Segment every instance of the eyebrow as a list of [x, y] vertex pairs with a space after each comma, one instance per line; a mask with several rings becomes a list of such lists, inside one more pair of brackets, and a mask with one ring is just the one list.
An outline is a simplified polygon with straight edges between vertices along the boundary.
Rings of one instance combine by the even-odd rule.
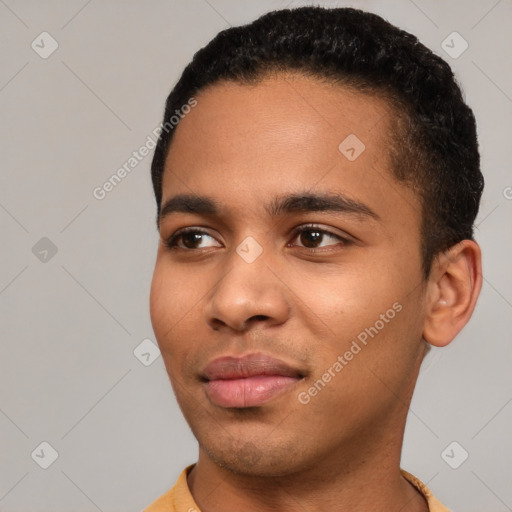
[[[363, 203], [341, 194], [326, 194], [299, 193], [275, 197], [266, 207], [267, 212], [274, 218], [287, 213], [332, 212], [351, 214], [372, 218], [380, 221], [379, 215]], [[161, 208], [158, 220], [160, 222], [167, 216], [174, 213], [189, 213], [214, 217], [220, 215], [222, 209], [217, 201], [209, 197], [192, 194], [179, 194], [166, 201]]]

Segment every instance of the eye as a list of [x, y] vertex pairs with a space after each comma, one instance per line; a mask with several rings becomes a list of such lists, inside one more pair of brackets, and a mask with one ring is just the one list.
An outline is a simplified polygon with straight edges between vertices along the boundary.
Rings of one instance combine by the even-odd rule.
[[219, 247], [221, 246], [214, 237], [205, 231], [194, 227], [185, 228], [174, 233], [170, 238], [165, 241], [165, 245], [169, 248], [173, 249], [174, 248], [186, 250], [193, 250], [211, 247]]
[[349, 239], [333, 233], [327, 230], [314, 225], [300, 226], [294, 233], [294, 238], [291, 240], [296, 240], [299, 242], [298, 246], [313, 250], [320, 248], [324, 248], [337, 245], [347, 245], [351, 242]]
[[[312, 251], [338, 245], [344, 246], [351, 243], [350, 239], [334, 233], [316, 225], [307, 225], [297, 228], [294, 232], [292, 242], [287, 245], [292, 246], [296, 245]], [[213, 247], [223, 247], [214, 237], [204, 230], [196, 227], [182, 228], [176, 232], [164, 242], [167, 247], [171, 249], [179, 249], [187, 251], [198, 250]], [[296, 241], [299, 243], [292, 243]]]

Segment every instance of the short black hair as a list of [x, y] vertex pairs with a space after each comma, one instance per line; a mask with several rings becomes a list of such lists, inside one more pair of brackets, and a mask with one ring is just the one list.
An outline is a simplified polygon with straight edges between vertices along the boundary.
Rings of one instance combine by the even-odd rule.
[[[295, 72], [329, 81], [365, 94], [377, 95], [388, 101], [393, 113], [390, 128], [390, 159], [395, 178], [413, 188], [419, 195], [422, 205], [422, 263], [425, 279], [429, 275], [433, 257], [464, 239], [473, 239], [473, 224], [477, 215], [484, 182], [481, 172], [475, 120], [472, 110], [465, 103], [461, 90], [449, 65], [425, 46], [414, 36], [392, 25], [378, 15], [351, 8], [301, 7], [270, 12], [249, 24], [224, 30], [196, 53], [167, 98], [163, 123], [167, 122], [194, 95], [206, 87], [222, 81], [231, 81], [242, 84], [253, 84], [276, 72]], [[164, 166], [174, 130], [161, 131], [150, 170], [157, 204], [157, 223], [161, 205]]]

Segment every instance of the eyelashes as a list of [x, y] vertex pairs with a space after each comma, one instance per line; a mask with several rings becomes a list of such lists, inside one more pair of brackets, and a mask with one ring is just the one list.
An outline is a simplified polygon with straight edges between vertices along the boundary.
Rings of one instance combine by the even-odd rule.
[[165, 241], [165, 245], [170, 249], [177, 248], [185, 250], [197, 250], [197, 247], [181, 247], [178, 245], [179, 241], [183, 241], [186, 240], [189, 245], [194, 245], [195, 243], [200, 241], [200, 237], [206, 236], [214, 240], [216, 239], [206, 231], [198, 227], [188, 227], [180, 230], [173, 234], [170, 238]]
[[[299, 227], [293, 232], [293, 239], [301, 238], [303, 242], [307, 239], [307, 243], [315, 243], [319, 240], [324, 242], [324, 238], [330, 238], [336, 242], [327, 246], [340, 245], [344, 246], [348, 245], [352, 242], [347, 235], [343, 236], [321, 226], [314, 224], [307, 224]], [[300, 247], [314, 251], [318, 251], [318, 249], [322, 249], [322, 247], [307, 247], [304, 245], [299, 246]], [[314, 235], [308, 239], [302, 237], [306, 234]]]
[[[353, 242], [353, 238], [346, 234], [342, 235], [316, 224], [306, 224], [298, 227], [293, 230], [290, 241], [285, 245], [288, 247], [296, 247], [311, 252], [323, 252], [333, 250], [332, 247], [341, 247], [349, 245]], [[163, 242], [168, 249], [179, 250], [186, 252], [199, 251], [213, 247], [222, 247], [221, 243], [205, 229], [198, 227], [187, 227], [179, 230]], [[324, 243], [327, 240], [333, 242], [327, 245], [315, 245]], [[292, 242], [298, 239], [302, 245], [297, 245]], [[202, 245], [205, 240], [208, 245]]]

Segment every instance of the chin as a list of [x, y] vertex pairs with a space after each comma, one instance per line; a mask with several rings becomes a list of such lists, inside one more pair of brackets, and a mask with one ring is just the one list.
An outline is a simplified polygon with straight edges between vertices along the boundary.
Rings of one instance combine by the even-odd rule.
[[218, 438], [206, 444], [200, 443], [202, 448], [211, 460], [219, 466], [233, 473], [240, 475], [258, 477], [276, 477], [289, 475], [304, 469], [306, 462], [296, 448], [283, 444], [270, 444], [266, 438], [266, 444], [251, 441], [228, 439], [222, 445]]

